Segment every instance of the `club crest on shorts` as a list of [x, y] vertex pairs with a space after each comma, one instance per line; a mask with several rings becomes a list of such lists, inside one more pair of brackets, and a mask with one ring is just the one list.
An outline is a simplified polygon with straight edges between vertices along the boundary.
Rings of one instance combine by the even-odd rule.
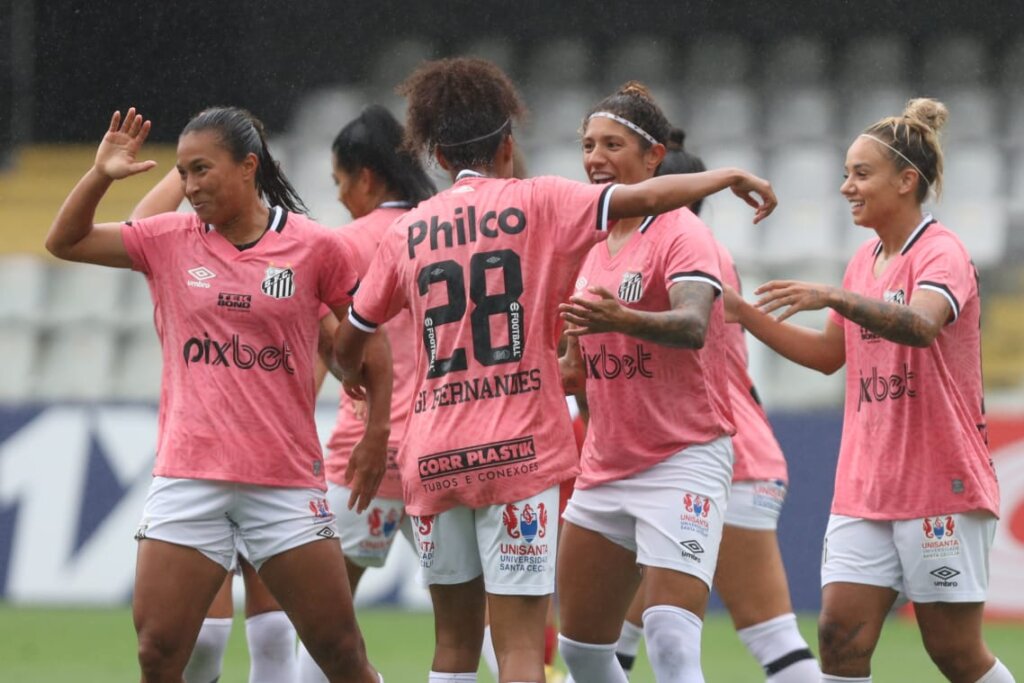
[[414, 516], [413, 519], [416, 524], [418, 533], [422, 536], [427, 536], [431, 534], [434, 521], [434, 515], [426, 515], [422, 516]]
[[398, 511], [393, 508], [389, 510], [386, 516], [383, 515], [382, 509], [378, 507], [374, 507], [367, 517], [368, 530], [371, 536], [378, 537], [383, 536], [385, 539], [390, 538], [397, 528], [400, 518]]
[[702, 498], [700, 495], [686, 493], [684, 497], [684, 506], [687, 512], [691, 513], [698, 517], [708, 518], [710, 510], [710, 499], [706, 496]]
[[318, 498], [310, 501], [309, 506], [310, 509], [315, 518], [320, 519], [329, 519], [333, 514], [330, 512], [327, 500], [323, 498]]
[[510, 538], [515, 539], [521, 538], [531, 544], [535, 538], [542, 538], [546, 537], [547, 515], [547, 510], [544, 503], [539, 503], [535, 512], [530, 504], [525, 504], [521, 514], [516, 504], [507, 504], [503, 514], [503, 522]]
[[955, 524], [952, 516], [946, 516], [944, 521], [941, 517], [928, 518], [927, 516], [923, 521], [923, 528], [924, 534], [927, 539], [935, 539], [952, 538], [954, 534]]
[[279, 268], [272, 265], [268, 265], [264, 278], [261, 284], [261, 291], [272, 298], [279, 299], [289, 298], [293, 296], [294, 292], [294, 270], [290, 267]]
[[623, 275], [622, 280], [618, 289], [618, 298], [625, 303], [634, 303], [641, 299], [643, 292], [643, 280], [642, 273], [638, 272], [626, 271]]

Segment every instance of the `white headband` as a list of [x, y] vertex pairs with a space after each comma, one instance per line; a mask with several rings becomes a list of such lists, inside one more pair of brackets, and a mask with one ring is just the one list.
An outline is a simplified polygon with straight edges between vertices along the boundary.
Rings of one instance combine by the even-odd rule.
[[435, 143], [440, 147], [452, 147], [464, 145], [484, 140], [500, 133], [511, 123], [511, 117], [509, 117], [495, 130], [489, 133], [470, 139], [459, 142], [451, 143]]
[[630, 129], [651, 143], [652, 145], [659, 144], [655, 138], [635, 123], [613, 113], [605, 111], [599, 111], [592, 114], [588, 117], [588, 121], [595, 117], [601, 117], [610, 119], [619, 123]]
[[867, 137], [881, 144], [899, 156], [912, 166], [927, 183], [931, 186], [931, 182], [926, 174], [912, 161], [904, 154], [894, 147], [890, 145], [881, 139], [871, 134], [864, 133], [859, 136], [862, 137]]

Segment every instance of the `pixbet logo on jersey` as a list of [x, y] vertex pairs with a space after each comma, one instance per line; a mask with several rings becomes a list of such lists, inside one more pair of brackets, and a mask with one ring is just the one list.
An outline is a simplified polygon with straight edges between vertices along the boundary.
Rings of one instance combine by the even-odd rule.
[[600, 344], [598, 353], [592, 354], [584, 351], [586, 377], [594, 379], [614, 379], [622, 375], [627, 379], [631, 379], [638, 374], [642, 377], [653, 378], [653, 373], [648, 367], [648, 362], [652, 357], [651, 353], [646, 351], [643, 344], [637, 343], [635, 347], [635, 353], [627, 353], [619, 355], [609, 351], [605, 344]]
[[910, 369], [908, 364], [904, 363], [901, 370], [890, 375], [880, 374], [877, 367], [873, 367], [870, 376], [860, 376], [859, 381], [860, 390], [858, 404], [858, 412], [865, 403], [880, 402], [887, 400], [898, 400], [904, 397], [912, 398], [916, 397], [916, 390], [911, 387], [911, 383], [916, 377], [915, 373]]
[[270, 345], [258, 349], [241, 341], [239, 335], [233, 335], [229, 341], [223, 342], [211, 339], [204, 331], [203, 338], [193, 337], [187, 340], [183, 347], [183, 356], [187, 366], [197, 363], [216, 366], [220, 365], [228, 367], [234, 366], [247, 371], [256, 365], [268, 372], [283, 368], [289, 374], [295, 374], [295, 368], [291, 361], [292, 352], [287, 342], [282, 342], [280, 346]]

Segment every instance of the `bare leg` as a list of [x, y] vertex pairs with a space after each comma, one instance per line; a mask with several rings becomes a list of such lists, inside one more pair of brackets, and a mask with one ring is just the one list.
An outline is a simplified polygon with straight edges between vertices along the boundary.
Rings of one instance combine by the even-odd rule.
[[844, 582], [834, 582], [823, 587], [823, 605], [819, 620], [819, 643], [822, 672], [830, 675], [855, 678], [870, 676], [870, 661], [879, 638], [885, 617], [895, 601], [897, 593], [891, 589], [867, 585]]
[[995, 658], [985, 645], [982, 635], [982, 627], [984, 603], [915, 603], [915, 611], [925, 648], [944, 676], [954, 683], [975, 683], [995, 665]]

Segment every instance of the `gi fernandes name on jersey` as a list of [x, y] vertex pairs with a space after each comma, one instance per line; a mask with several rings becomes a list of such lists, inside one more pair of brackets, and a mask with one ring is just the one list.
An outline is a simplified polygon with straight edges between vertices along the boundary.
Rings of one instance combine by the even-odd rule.
[[605, 235], [607, 187], [586, 185], [555, 178], [539, 178], [523, 181], [461, 176], [453, 187], [424, 202], [397, 221], [383, 243], [353, 305], [351, 320], [368, 331], [407, 305], [416, 326], [417, 387], [403, 445], [399, 457], [407, 506], [411, 514], [432, 514], [456, 505], [480, 506], [523, 499], [574, 475], [576, 459], [571, 427], [559, 379], [555, 346], [559, 332], [557, 305], [566, 299], [586, 250]]

